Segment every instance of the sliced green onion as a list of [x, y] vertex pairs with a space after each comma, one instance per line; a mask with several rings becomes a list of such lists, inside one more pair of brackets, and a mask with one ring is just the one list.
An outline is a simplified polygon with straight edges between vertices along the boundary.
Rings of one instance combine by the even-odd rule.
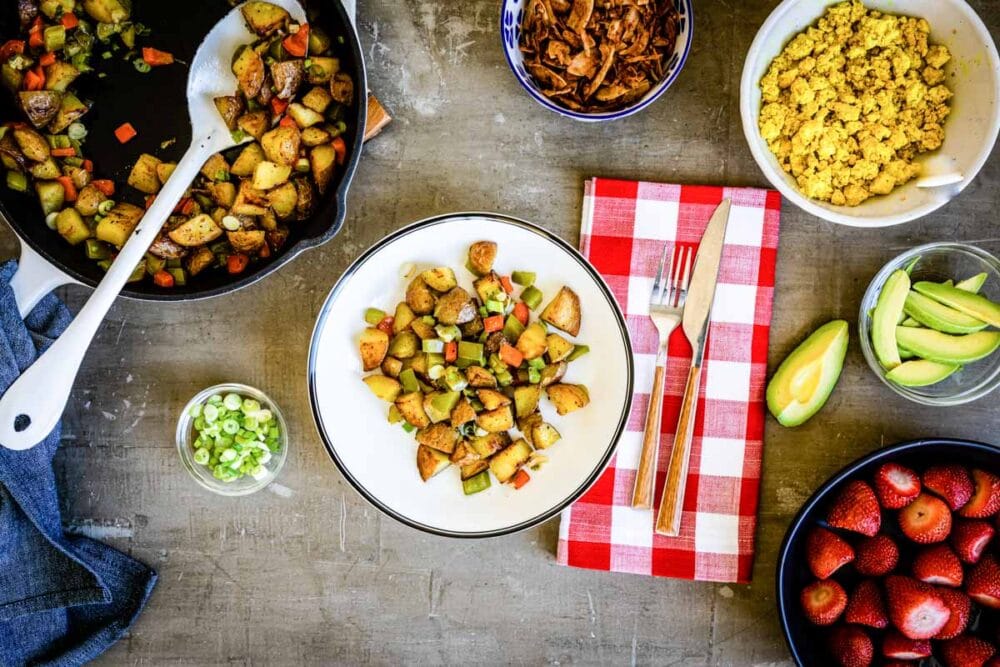
[[461, 339], [462, 336], [461, 331], [456, 325], [439, 325], [434, 328], [440, 339], [446, 342], [451, 342], [455, 340]]
[[133, 65], [138, 72], [143, 73], [147, 73], [151, 71], [151, 66], [141, 58], [133, 60]]
[[426, 353], [432, 353], [441, 354], [444, 350], [444, 342], [439, 339], [426, 339], [422, 341], [422, 351]]
[[209, 404], [204, 407], [203, 412], [203, 417], [208, 424], [212, 423], [217, 419], [219, 415], [219, 411], [218, 407], [214, 404]]
[[209, 462], [210, 454], [208, 450], [204, 448], [200, 448], [195, 451], [193, 459], [195, 463], [201, 465], [205, 465]]
[[87, 137], [88, 131], [85, 125], [79, 122], [73, 122], [67, 129], [67, 134], [71, 140], [82, 141]]

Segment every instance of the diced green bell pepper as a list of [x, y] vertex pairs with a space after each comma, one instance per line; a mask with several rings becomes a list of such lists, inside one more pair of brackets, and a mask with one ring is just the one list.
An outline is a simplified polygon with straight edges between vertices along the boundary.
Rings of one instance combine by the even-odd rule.
[[491, 482], [488, 470], [484, 470], [471, 478], [462, 481], [464, 495], [472, 495], [490, 488]]
[[536, 273], [534, 272], [516, 270], [512, 272], [511, 278], [514, 283], [525, 287], [529, 287], [533, 285], [536, 278]]
[[484, 350], [483, 344], [466, 341], [461, 341], [458, 343], [457, 358], [463, 359], [479, 363], [482, 363]]
[[411, 393], [420, 390], [420, 386], [412, 368], [407, 368], [400, 372], [398, 378], [405, 393]]
[[165, 269], [174, 277], [174, 286], [182, 286], [186, 285], [187, 273], [183, 268], [169, 268]]
[[502, 333], [508, 341], [517, 341], [521, 334], [524, 332], [525, 328], [517, 318], [512, 314], [507, 317]]
[[543, 293], [534, 286], [528, 286], [523, 291], [521, 295], [521, 300], [532, 310], [536, 310], [543, 300]]

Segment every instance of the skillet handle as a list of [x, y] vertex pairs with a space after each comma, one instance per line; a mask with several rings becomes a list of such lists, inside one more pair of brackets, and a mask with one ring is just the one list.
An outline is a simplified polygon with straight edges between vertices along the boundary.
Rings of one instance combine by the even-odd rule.
[[81, 284], [56, 268], [37, 253], [26, 243], [20, 239], [21, 251], [17, 269], [10, 283], [22, 320], [30, 313], [43, 297], [58, 287], [68, 284]]

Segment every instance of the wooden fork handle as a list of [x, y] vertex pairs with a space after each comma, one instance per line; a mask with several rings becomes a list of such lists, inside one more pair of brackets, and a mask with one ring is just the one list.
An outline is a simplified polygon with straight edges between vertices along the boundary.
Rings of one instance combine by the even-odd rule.
[[694, 363], [690, 370], [682, 403], [674, 443], [672, 449], [660, 506], [655, 525], [655, 532], [662, 535], [673, 536], [679, 535], [680, 531], [684, 498], [689, 465], [701, 378], [701, 363]]
[[661, 423], [665, 365], [657, 365], [655, 369], [654, 380], [648, 406], [641, 452], [633, 491], [632, 508], [649, 509], [653, 507], [654, 485], [661, 434]]

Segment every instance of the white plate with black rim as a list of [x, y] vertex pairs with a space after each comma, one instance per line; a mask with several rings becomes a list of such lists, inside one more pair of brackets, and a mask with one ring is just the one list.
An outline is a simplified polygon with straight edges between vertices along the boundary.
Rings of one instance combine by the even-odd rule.
[[[317, 428], [331, 458], [349, 482], [379, 510], [409, 526], [437, 535], [472, 538], [491, 537], [523, 530], [551, 518], [585, 493], [606, 468], [628, 419], [633, 387], [632, 352], [625, 320], [609, 288], [595, 270], [573, 247], [540, 227], [512, 217], [488, 213], [461, 213], [425, 219], [391, 234], [369, 249], [347, 269], [325, 300], [313, 332], [308, 363], [310, 397]], [[494, 267], [500, 274], [520, 270], [535, 271], [546, 302], [565, 284], [580, 296], [583, 323], [575, 342], [589, 345], [591, 352], [572, 362], [563, 381], [587, 385], [592, 402], [585, 408], [560, 417], [544, 397], [541, 403], [542, 415], [559, 430], [563, 439], [544, 452], [549, 462], [532, 474], [531, 482], [517, 490], [494, 479], [489, 490], [464, 496], [457, 466], [452, 466], [423, 483], [416, 468], [416, 444], [413, 435], [387, 421], [388, 404], [375, 397], [364, 383], [358, 348], [365, 308], [374, 307], [391, 312], [403, 298], [408, 281], [400, 269], [412, 263], [416, 271], [441, 266], [453, 267], [461, 285], [471, 292], [472, 275], [464, 268], [470, 244], [482, 240], [496, 241], [499, 249]]]

